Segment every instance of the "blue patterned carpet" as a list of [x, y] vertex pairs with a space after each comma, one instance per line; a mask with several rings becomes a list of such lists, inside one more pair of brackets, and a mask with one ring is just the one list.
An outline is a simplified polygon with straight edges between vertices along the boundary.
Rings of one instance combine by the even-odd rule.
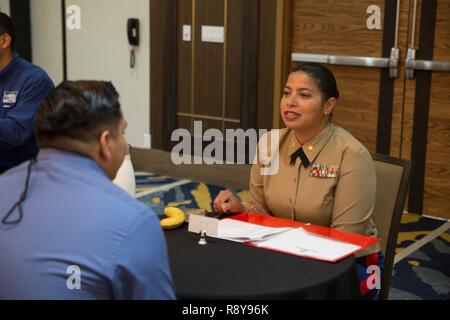
[[[418, 299], [450, 300], [450, 235], [448, 231], [401, 261], [395, 266], [390, 291], [390, 299], [397, 299], [401, 300]], [[212, 212], [212, 202], [223, 187], [209, 184], [187, 181], [183, 184], [166, 190], [159, 190], [162, 186], [176, 182], [178, 180], [169, 177], [147, 174], [140, 174], [136, 177], [138, 193], [147, 192], [151, 193], [138, 198], [159, 216], [163, 216], [163, 211], [166, 206], [176, 206], [182, 209], [193, 208], [202, 208]], [[404, 214], [397, 243], [397, 253], [425, 236], [446, 222], [410, 214]], [[242, 201], [247, 199], [247, 190], [232, 190]]]
[[[450, 232], [447, 232], [424, 246], [401, 261], [395, 266], [390, 291], [390, 299], [441, 300], [450, 300]], [[446, 221], [442, 221], [410, 214], [404, 214], [403, 217], [399, 235], [397, 252], [418, 241], [431, 232], [443, 225]]]

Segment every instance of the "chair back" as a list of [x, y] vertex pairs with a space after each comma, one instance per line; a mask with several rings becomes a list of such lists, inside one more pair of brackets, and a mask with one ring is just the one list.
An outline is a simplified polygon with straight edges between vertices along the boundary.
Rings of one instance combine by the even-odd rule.
[[381, 238], [381, 245], [382, 251], [385, 257], [385, 264], [382, 276], [381, 290], [379, 298], [387, 301], [397, 242], [397, 238], [409, 183], [411, 168], [411, 161], [404, 160], [378, 154], [372, 154], [375, 166], [377, 181], [376, 197], [373, 218], [378, 230], [378, 237]]

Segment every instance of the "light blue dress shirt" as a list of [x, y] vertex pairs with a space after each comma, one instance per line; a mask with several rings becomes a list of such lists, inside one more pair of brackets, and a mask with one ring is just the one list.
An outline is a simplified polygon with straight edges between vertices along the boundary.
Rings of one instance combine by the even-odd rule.
[[[39, 154], [37, 163], [33, 166], [27, 198], [23, 204], [23, 219], [19, 224], [11, 226], [0, 225], [0, 299], [175, 299], [169, 266], [165, 239], [156, 215], [144, 205], [133, 199], [124, 191], [112, 183], [94, 160], [74, 154], [53, 149], [42, 149]], [[24, 188], [28, 161], [0, 176], [0, 221], [19, 198]], [[18, 213], [17, 208], [9, 220], [16, 220]]]

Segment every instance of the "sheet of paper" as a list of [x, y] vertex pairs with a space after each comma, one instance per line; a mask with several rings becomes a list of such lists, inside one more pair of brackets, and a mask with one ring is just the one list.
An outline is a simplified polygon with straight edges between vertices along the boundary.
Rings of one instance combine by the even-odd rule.
[[217, 237], [218, 238], [239, 242], [245, 242], [249, 241], [256, 242], [268, 239], [292, 228], [275, 228], [262, 226], [231, 219], [224, 219], [219, 221]]
[[327, 261], [335, 261], [356, 251], [362, 247], [355, 245], [335, 240], [312, 233], [306, 231], [302, 228], [294, 228], [268, 240], [260, 242], [256, 245], [259, 247], [267, 248], [294, 254], [301, 255]]

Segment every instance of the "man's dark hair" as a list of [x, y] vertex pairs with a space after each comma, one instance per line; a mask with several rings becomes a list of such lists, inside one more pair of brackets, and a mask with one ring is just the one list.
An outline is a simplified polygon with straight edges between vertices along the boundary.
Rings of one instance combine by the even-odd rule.
[[0, 12], [0, 36], [4, 34], [8, 34], [11, 38], [11, 43], [10, 45], [11, 51], [15, 51], [15, 41], [16, 37], [15, 28], [11, 18], [9, 16], [2, 12]]
[[113, 136], [118, 134], [117, 128], [122, 117], [119, 101], [119, 95], [111, 82], [97, 81], [64, 81], [51, 92], [42, 103], [36, 114], [34, 124], [37, 142], [41, 147], [48, 142], [55, 138], [63, 137], [86, 142], [92, 142], [97, 141], [101, 133], [105, 130], [109, 130]]
[[340, 94], [338, 90], [336, 80], [332, 72], [327, 68], [317, 63], [304, 63], [294, 67], [290, 73], [297, 72], [303, 72], [312, 77], [316, 82], [322, 94], [323, 101], [326, 101], [330, 98], [334, 97], [334, 98], [338, 99]]

